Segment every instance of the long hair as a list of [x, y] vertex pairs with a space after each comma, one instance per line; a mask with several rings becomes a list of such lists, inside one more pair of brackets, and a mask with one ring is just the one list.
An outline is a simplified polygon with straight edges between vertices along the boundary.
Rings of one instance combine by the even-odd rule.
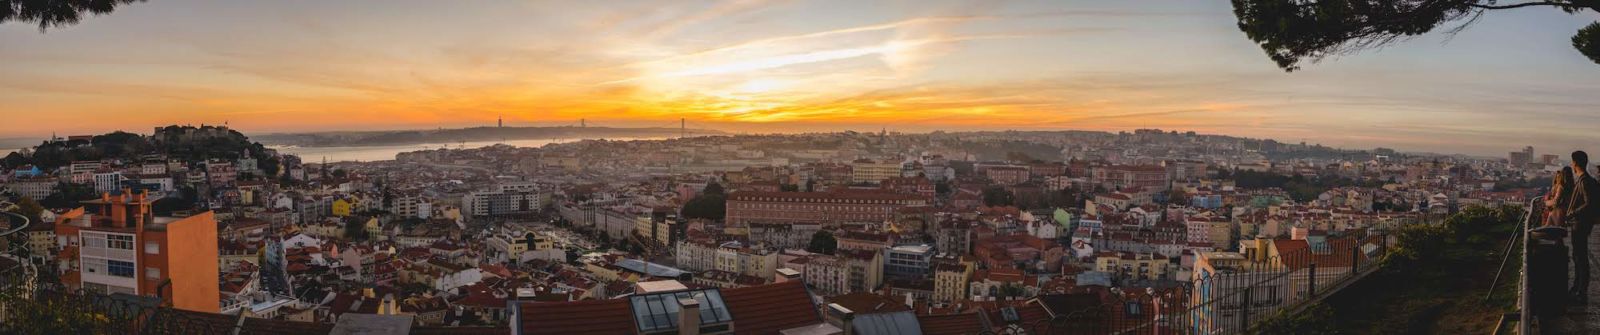
[[1558, 171], [1553, 179], [1551, 192], [1562, 192], [1572, 187], [1574, 183], [1574, 171], [1569, 165], [1568, 167], [1564, 167], [1559, 171]]

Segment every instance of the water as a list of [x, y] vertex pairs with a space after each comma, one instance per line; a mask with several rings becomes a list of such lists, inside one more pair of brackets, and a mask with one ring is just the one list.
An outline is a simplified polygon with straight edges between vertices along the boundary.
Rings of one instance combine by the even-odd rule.
[[[398, 153], [425, 150], [433, 150], [445, 147], [452, 149], [467, 148], [477, 148], [501, 144], [519, 147], [539, 147], [554, 143], [567, 143], [583, 140], [581, 137], [572, 139], [488, 141], [458, 143], [431, 143], [408, 145], [382, 146], [309, 147], [287, 146], [267, 146], [284, 154], [291, 154], [296, 155], [306, 162], [321, 162], [324, 157], [330, 162], [348, 162], [355, 161], [364, 162], [393, 160]], [[661, 138], [613, 138], [607, 140], [649, 140]]]

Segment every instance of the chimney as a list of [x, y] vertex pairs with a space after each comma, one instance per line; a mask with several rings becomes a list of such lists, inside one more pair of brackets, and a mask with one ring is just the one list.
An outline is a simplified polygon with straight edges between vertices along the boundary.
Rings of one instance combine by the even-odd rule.
[[775, 282], [779, 283], [791, 281], [799, 281], [801, 276], [800, 272], [793, 269], [788, 268], [780, 268], [776, 270], [776, 278], [774, 278]]
[[678, 302], [680, 309], [679, 313], [678, 332], [679, 335], [700, 335], [700, 323], [699, 302], [692, 298], [680, 298]]
[[538, 288], [517, 288], [515, 291], [515, 295], [514, 299], [520, 301], [532, 301], [537, 297], [538, 293], [542, 289]]
[[830, 303], [827, 307], [828, 318], [827, 319], [836, 320], [837, 324], [836, 325], [843, 330], [843, 335], [853, 335], [854, 333], [852, 324], [855, 312], [836, 303]]

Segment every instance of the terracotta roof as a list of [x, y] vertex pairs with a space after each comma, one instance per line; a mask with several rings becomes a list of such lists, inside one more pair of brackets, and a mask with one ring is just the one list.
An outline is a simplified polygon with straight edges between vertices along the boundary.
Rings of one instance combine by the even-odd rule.
[[412, 327], [409, 335], [455, 334], [478, 334], [487, 335], [510, 334], [509, 328], [499, 327], [454, 327], [429, 326], [425, 327]]
[[882, 200], [892, 201], [925, 200], [922, 196], [894, 193], [860, 192], [773, 192], [739, 191], [729, 194], [728, 201], [757, 201], [762, 198], [771, 199], [775, 201], [802, 202], [809, 200]]
[[555, 303], [541, 303], [535, 302], [519, 303], [520, 323], [523, 334], [631, 334], [636, 332], [629, 300], [625, 299], [612, 299]]
[[917, 317], [922, 329], [923, 334], [931, 335], [950, 334], [954, 335], [975, 334], [984, 331], [984, 325], [980, 315], [976, 313], [965, 313], [961, 314], [933, 315], [920, 315]]
[[911, 310], [904, 303], [888, 297], [872, 293], [861, 292], [860, 292], [831, 297], [825, 300], [829, 303], [835, 303], [853, 311], [858, 315], [907, 311]]
[[725, 302], [734, 318], [734, 326], [737, 334], [774, 334], [786, 329], [816, 324], [822, 321], [812, 300], [802, 281], [790, 281], [782, 283], [725, 290], [721, 292]]

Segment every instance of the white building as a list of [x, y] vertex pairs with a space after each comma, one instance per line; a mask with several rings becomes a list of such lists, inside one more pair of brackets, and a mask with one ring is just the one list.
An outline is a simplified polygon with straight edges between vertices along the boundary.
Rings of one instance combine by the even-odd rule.
[[542, 208], [545, 201], [544, 195], [537, 190], [537, 186], [530, 183], [499, 184], [494, 190], [473, 192], [464, 196], [462, 202], [463, 206], [471, 216], [487, 216], [521, 214], [536, 212]]

